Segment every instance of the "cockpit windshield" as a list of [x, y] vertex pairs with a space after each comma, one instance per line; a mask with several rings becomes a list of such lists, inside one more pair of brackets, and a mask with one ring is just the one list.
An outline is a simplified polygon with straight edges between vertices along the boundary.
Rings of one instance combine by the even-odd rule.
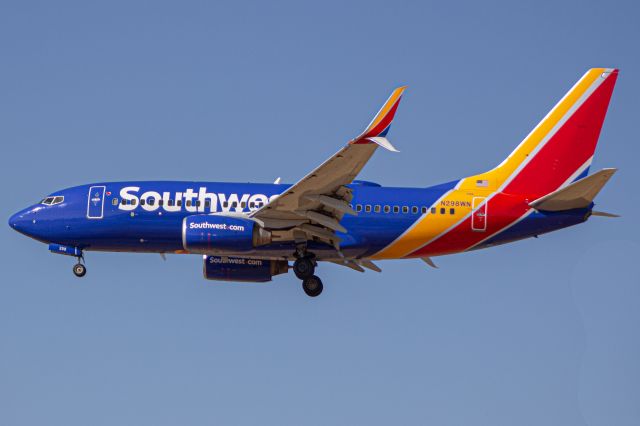
[[51, 197], [47, 197], [41, 201], [41, 204], [48, 205], [53, 205], [60, 204], [64, 201], [64, 197], [62, 196], [49, 196]]

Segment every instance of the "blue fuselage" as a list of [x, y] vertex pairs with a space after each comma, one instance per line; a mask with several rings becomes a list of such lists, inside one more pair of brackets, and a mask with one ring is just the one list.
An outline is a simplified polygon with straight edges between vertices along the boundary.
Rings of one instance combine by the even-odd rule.
[[[257, 209], [291, 186], [284, 184], [266, 184], [154, 181], [139, 182], [109, 182], [73, 187], [50, 194], [53, 202], [46, 204], [38, 203], [15, 214], [8, 222], [14, 229], [42, 242], [59, 244], [86, 250], [172, 253], [183, 251], [182, 228], [183, 219], [189, 215], [227, 212], [246, 213]], [[425, 213], [433, 208], [444, 193], [455, 187], [456, 181], [425, 188], [382, 187], [376, 184], [358, 181], [349, 186], [353, 192], [351, 203], [358, 212], [357, 216], [345, 215], [340, 223], [349, 231], [338, 234], [341, 239], [340, 248], [343, 254], [352, 257], [370, 257], [395, 240], [408, 229]], [[550, 214], [534, 213], [512, 228], [488, 240], [483, 246], [499, 244], [547, 232], [584, 221], [586, 210]], [[252, 255], [269, 257], [288, 256], [294, 251], [293, 242], [275, 242], [266, 246], [256, 248]], [[310, 248], [320, 257], [330, 258], [335, 255], [335, 248], [322, 242], [310, 242]]]

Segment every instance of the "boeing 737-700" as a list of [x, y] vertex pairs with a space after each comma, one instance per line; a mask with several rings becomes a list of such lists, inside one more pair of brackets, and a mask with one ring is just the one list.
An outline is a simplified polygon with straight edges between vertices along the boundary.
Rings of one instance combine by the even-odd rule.
[[213, 280], [240, 282], [266, 282], [292, 268], [307, 295], [315, 297], [323, 291], [323, 283], [315, 274], [320, 262], [333, 262], [362, 272], [366, 269], [380, 272], [375, 260], [417, 258], [434, 267], [433, 257], [489, 247], [539, 235], [584, 222], [592, 215], [614, 216], [593, 210], [595, 197], [617, 169], [607, 168], [589, 175], [589, 169], [618, 74], [617, 69], [593, 68], [583, 76], [501, 164], [490, 171], [429, 187], [390, 187], [355, 179], [377, 148], [396, 151], [387, 136], [405, 87], [396, 88], [366, 129], [335, 154], [294, 184], [193, 182], [177, 181], [98, 182], [56, 191], [11, 217], [8, 224], [15, 230], [48, 245], [51, 252], [77, 257], [73, 270], [77, 277], [85, 276], [84, 251], [198, 254], [202, 256], [204, 277]]

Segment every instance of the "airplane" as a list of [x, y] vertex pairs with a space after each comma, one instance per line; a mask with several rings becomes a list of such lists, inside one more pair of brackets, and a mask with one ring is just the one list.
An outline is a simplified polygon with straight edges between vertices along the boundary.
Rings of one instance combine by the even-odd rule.
[[406, 86], [395, 89], [365, 130], [295, 184], [271, 183], [234, 183], [173, 181], [98, 182], [57, 191], [10, 217], [10, 228], [48, 245], [50, 252], [76, 257], [73, 273], [80, 278], [86, 274], [85, 251], [157, 253], [197, 254], [203, 256], [203, 272], [205, 279], [236, 282], [265, 282], [292, 269], [308, 296], [317, 297], [323, 290], [323, 282], [314, 274], [320, 262], [332, 262], [364, 273], [365, 269], [381, 272], [376, 260], [417, 258], [436, 268], [433, 257], [480, 249], [528, 238], [585, 222], [591, 216], [617, 216], [594, 210], [594, 198], [617, 170], [609, 167], [589, 175], [589, 169], [618, 74], [617, 68], [597, 68], [589, 69], [502, 163], [486, 172], [429, 187], [388, 187], [355, 178], [378, 148], [398, 151], [386, 138]]

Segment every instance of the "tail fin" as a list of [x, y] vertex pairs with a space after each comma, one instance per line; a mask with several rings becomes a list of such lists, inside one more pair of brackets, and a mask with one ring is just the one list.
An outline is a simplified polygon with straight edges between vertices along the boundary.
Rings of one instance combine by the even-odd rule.
[[595, 68], [588, 71], [499, 166], [488, 172], [467, 178], [460, 185], [461, 189], [483, 188], [508, 193], [530, 194], [534, 196], [542, 196], [557, 190], [586, 175], [590, 166], [618, 73], [617, 69]]
[[581, 179], [563, 188], [553, 192], [530, 203], [529, 205], [537, 210], [550, 211], [558, 211], [589, 207], [594, 199], [600, 191], [618, 169], [610, 168], [601, 170], [591, 175]]

